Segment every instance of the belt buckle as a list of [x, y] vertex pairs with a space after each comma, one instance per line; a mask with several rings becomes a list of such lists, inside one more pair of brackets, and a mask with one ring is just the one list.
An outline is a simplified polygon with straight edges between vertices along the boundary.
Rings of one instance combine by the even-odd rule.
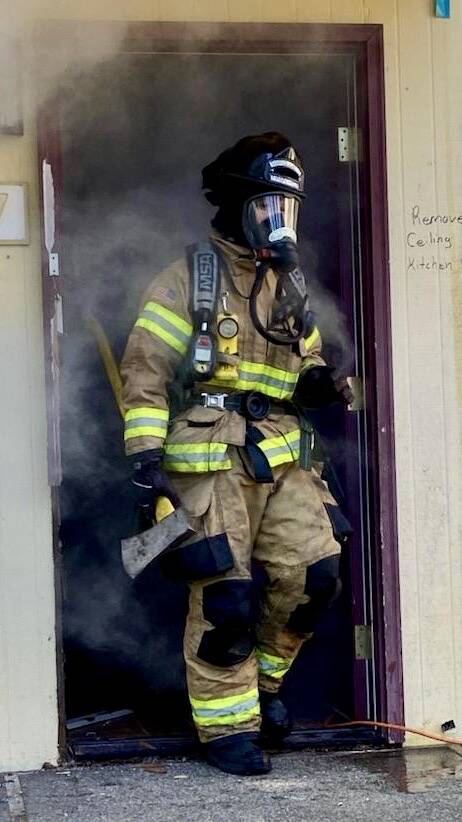
[[212, 408], [217, 408], [221, 410], [225, 410], [225, 400], [229, 394], [224, 393], [210, 394], [205, 392], [201, 392], [201, 396], [202, 402], [203, 407]]

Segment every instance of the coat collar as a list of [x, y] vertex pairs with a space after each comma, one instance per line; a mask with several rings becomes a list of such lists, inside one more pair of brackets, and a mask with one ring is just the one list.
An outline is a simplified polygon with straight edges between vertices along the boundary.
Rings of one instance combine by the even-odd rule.
[[[211, 236], [212, 241], [227, 260], [229, 264], [228, 269], [233, 279], [239, 278], [241, 282], [247, 281], [249, 274], [252, 279], [252, 285], [255, 274], [255, 260], [256, 256], [253, 250], [236, 244], [229, 240], [227, 240], [217, 233], [213, 232]], [[249, 282], [248, 287], [244, 287], [245, 292], [250, 291], [251, 283]]]
[[233, 262], [251, 262], [254, 267], [255, 262], [255, 252], [251, 249], [238, 245], [233, 242], [222, 237], [219, 233], [213, 232], [211, 236], [211, 239], [214, 244], [218, 245], [221, 251]]

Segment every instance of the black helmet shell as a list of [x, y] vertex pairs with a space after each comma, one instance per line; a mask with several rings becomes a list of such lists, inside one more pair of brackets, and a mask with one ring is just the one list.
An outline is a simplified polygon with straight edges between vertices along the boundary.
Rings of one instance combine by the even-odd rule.
[[296, 196], [300, 199], [304, 197], [304, 175], [300, 157], [285, 136], [277, 132], [267, 132], [263, 134], [244, 137], [233, 146], [220, 154], [217, 159], [205, 167], [202, 172], [203, 190], [208, 201], [217, 206], [225, 205], [229, 198], [243, 202], [251, 197], [270, 191], [278, 191]]

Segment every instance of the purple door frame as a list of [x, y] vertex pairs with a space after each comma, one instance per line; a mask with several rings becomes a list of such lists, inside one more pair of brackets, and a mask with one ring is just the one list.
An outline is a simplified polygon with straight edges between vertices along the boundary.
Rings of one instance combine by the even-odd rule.
[[[289, 53], [341, 52], [356, 55], [358, 68], [358, 120], [364, 130], [360, 168], [360, 213], [362, 240], [360, 252], [362, 258], [364, 314], [366, 419], [368, 436], [369, 474], [373, 555], [371, 559], [374, 629], [374, 653], [377, 709], [375, 719], [400, 725], [404, 722], [395, 472], [394, 443], [388, 236], [387, 214], [383, 36], [381, 25], [254, 24], [152, 23], [121, 24], [120, 23], [47, 23], [41, 34], [42, 40], [66, 39], [78, 28], [92, 34], [99, 28], [120, 35], [120, 51], [127, 53], [154, 52]], [[48, 261], [45, 254], [43, 266], [45, 313], [45, 327], [49, 433], [56, 430], [56, 405], [57, 393], [49, 319], [55, 297], [50, 291], [50, 278], [47, 271]], [[39, 164], [48, 159], [57, 170], [57, 207], [59, 212], [61, 173], [59, 135], [56, 130], [56, 108], [45, 106], [39, 121]], [[50, 484], [56, 484], [60, 469], [55, 436], [49, 436]], [[403, 742], [403, 732], [390, 729], [382, 734], [387, 743]], [[353, 579], [353, 586], [360, 590], [362, 579]], [[59, 522], [59, 511], [55, 508], [55, 524]]]

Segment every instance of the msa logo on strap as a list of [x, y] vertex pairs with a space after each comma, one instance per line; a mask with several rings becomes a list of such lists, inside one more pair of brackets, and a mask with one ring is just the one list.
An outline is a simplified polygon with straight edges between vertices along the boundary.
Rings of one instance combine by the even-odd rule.
[[199, 291], [213, 291], [213, 281], [215, 270], [215, 255], [207, 253], [199, 253], [197, 256], [197, 261], [199, 273]]
[[216, 367], [216, 340], [211, 328], [217, 309], [217, 300], [220, 283], [220, 276], [218, 256], [210, 244], [202, 243], [188, 248], [187, 255], [191, 278], [192, 306], [192, 314], [194, 326], [194, 332], [190, 342], [187, 358], [189, 365], [187, 376], [194, 381], [198, 381], [210, 379]]
[[193, 255], [194, 279], [194, 309], [206, 308], [213, 313], [216, 303], [217, 295], [218, 273], [218, 261], [217, 254], [208, 247], [207, 250], [199, 248]]

